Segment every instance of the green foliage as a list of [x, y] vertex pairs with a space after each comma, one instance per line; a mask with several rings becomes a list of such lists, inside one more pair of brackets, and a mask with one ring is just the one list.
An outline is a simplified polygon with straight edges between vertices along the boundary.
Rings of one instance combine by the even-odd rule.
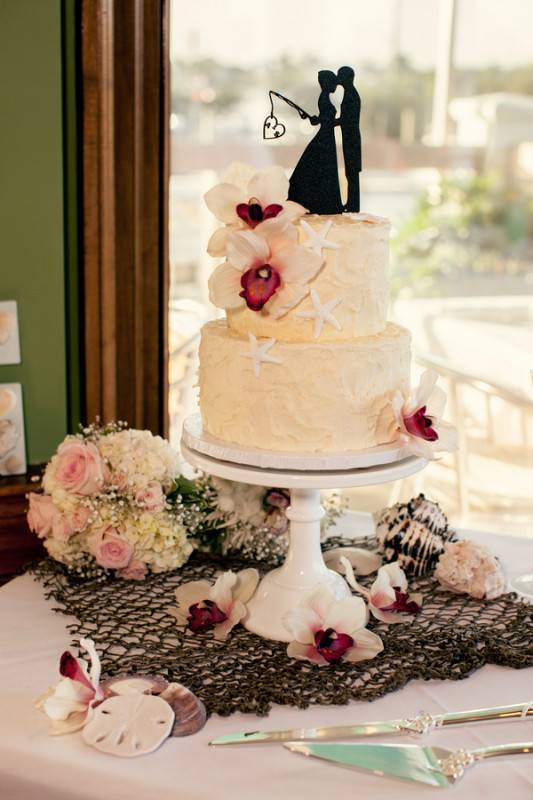
[[407, 288], [414, 294], [431, 294], [439, 292], [439, 278], [458, 277], [464, 272], [515, 275], [525, 273], [533, 268], [533, 198], [520, 191], [500, 188], [492, 176], [475, 176], [461, 179], [444, 179], [427, 189], [418, 199], [414, 213], [400, 226], [393, 240], [393, 251], [395, 256], [394, 289], [396, 293]]
[[178, 511], [187, 531], [188, 537], [193, 540], [196, 546], [214, 553], [222, 554], [225, 537], [227, 522], [216, 512], [217, 506], [217, 494], [208, 476], [204, 475], [192, 480], [180, 475], [175, 481], [167, 497], [167, 501]]

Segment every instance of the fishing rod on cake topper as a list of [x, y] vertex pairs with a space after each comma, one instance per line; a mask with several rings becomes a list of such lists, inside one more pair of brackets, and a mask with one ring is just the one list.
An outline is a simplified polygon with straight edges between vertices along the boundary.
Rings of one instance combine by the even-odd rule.
[[[354, 83], [355, 72], [350, 66], [343, 66], [335, 73], [330, 70], [318, 71], [318, 82], [321, 89], [318, 101], [318, 115], [312, 115], [283, 95], [273, 90], [269, 91], [271, 109], [263, 124], [263, 138], [267, 140], [281, 138], [287, 130], [274, 114], [274, 97], [283, 101], [298, 112], [300, 117], [319, 129], [302, 154], [290, 178], [289, 199], [302, 205], [312, 214], [336, 214], [344, 212], [360, 212], [359, 174], [362, 170], [360, 123], [361, 100]], [[338, 125], [341, 129], [344, 166], [348, 189], [347, 202], [343, 203], [340, 191], [335, 130]], [[340, 116], [336, 117], [336, 109], [331, 99], [338, 86], [342, 86], [344, 91], [340, 107]]]

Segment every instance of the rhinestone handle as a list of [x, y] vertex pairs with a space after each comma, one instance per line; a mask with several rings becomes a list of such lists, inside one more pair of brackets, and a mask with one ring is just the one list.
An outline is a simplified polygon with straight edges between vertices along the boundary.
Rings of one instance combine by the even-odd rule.
[[526, 754], [533, 755], [533, 742], [521, 743], [500, 745], [468, 751], [464, 749], [456, 751], [444, 758], [439, 760], [439, 767], [444, 775], [454, 782], [460, 779], [468, 768], [474, 764], [485, 760], [491, 758], [503, 756], [507, 757]]
[[403, 719], [399, 724], [399, 730], [407, 732], [416, 735], [424, 735], [435, 728], [442, 725], [442, 717], [438, 715], [434, 716], [425, 711], [421, 710], [415, 717]]

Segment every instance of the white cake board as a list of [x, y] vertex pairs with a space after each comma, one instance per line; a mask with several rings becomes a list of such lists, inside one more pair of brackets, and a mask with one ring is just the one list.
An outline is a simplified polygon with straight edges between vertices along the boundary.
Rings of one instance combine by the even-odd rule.
[[400, 441], [358, 451], [322, 453], [316, 452], [303, 453], [269, 450], [251, 447], [246, 447], [221, 440], [203, 430], [200, 413], [189, 416], [184, 422], [181, 440], [190, 448], [216, 459], [268, 469], [299, 470], [340, 470], [370, 467], [399, 461], [407, 455], [404, 451], [404, 446]]
[[311, 468], [298, 470], [263, 468], [256, 465], [246, 465], [209, 456], [192, 446], [191, 429], [185, 422], [182, 444], [182, 454], [190, 464], [218, 477], [251, 484], [291, 489], [291, 506], [286, 510], [290, 523], [290, 542], [288, 554], [282, 566], [270, 572], [262, 579], [254, 596], [248, 605], [248, 614], [243, 623], [247, 629], [265, 638], [280, 641], [290, 641], [291, 637], [284, 626], [283, 619], [287, 612], [294, 607], [318, 584], [327, 584], [339, 600], [350, 595], [350, 589], [342, 577], [326, 567], [320, 545], [320, 522], [324, 514], [320, 497], [320, 489], [357, 487], [378, 484], [410, 476], [425, 467], [427, 463], [425, 459], [413, 456], [391, 463], [348, 469], [319, 470]]

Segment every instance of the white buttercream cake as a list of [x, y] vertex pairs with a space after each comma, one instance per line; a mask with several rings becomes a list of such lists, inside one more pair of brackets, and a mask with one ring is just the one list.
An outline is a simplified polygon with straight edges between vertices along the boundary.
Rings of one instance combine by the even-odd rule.
[[[262, 176], [279, 168], [271, 168], [257, 175], [254, 195], [235, 205], [236, 194], [217, 186], [206, 197], [207, 204], [226, 225], [223, 238], [216, 238], [216, 253], [226, 260], [217, 266], [210, 281], [211, 300], [226, 311], [226, 318], [206, 324], [202, 329], [199, 372], [200, 406], [204, 430], [219, 439], [237, 444], [293, 452], [340, 452], [361, 450], [394, 440], [399, 433], [391, 401], [398, 389], [405, 395], [409, 388], [410, 358], [410, 334], [405, 328], [386, 322], [389, 297], [389, 221], [367, 214], [348, 213], [331, 216], [306, 215], [301, 207], [277, 199], [270, 180], [263, 179], [271, 194], [264, 201], [258, 200]], [[276, 174], [278, 196], [283, 192], [279, 170]], [[232, 202], [237, 211], [232, 218]]]

